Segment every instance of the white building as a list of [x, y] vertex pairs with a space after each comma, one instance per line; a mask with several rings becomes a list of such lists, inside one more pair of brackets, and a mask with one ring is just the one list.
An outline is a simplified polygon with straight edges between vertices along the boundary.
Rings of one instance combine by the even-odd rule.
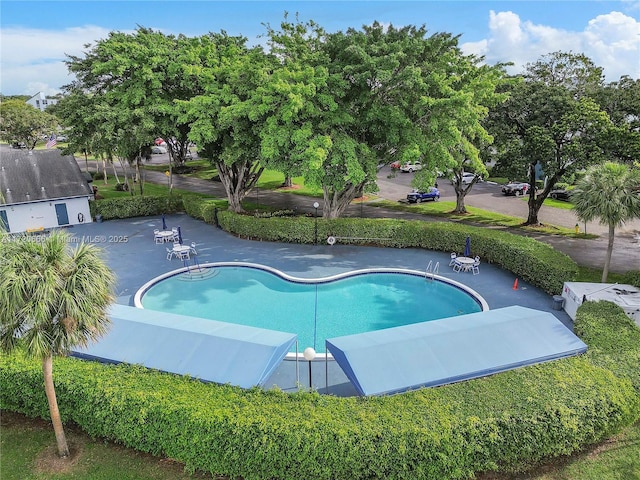
[[39, 92], [26, 101], [26, 103], [42, 111], [43, 111], [49, 106], [57, 103], [57, 100], [46, 96], [43, 92]]
[[0, 226], [9, 232], [14, 233], [29, 231], [39, 231], [47, 229], [84, 223], [92, 221], [89, 206], [89, 199], [93, 199], [93, 191], [73, 156], [62, 156], [59, 150], [35, 151], [8, 149], [2, 151], [0, 158]]

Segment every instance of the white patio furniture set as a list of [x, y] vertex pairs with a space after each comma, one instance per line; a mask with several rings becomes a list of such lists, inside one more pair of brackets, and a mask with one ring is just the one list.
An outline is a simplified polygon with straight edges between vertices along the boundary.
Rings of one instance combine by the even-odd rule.
[[474, 258], [463, 256], [459, 256], [455, 253], [451, 253], [451, 258], [449, 266], [453, 266], [453, 271], [458, 273], [461, 272], [472, 272], [474, 275], [479, 274], [480, 256], [475, 256]]
[[170, 230], [164, 230], [154, 229], [154, 240], [155, 244], [173, 243], [173, 248], [166, 248], [167, 256], [167, 260], [170, 260], [175, 257], [181, 260], [189, 260], [191, 254], [197, 254], [196, 245], [195, 241], [188, 245], [179, 244], [179, 234], [178, 229], [175, 227]]

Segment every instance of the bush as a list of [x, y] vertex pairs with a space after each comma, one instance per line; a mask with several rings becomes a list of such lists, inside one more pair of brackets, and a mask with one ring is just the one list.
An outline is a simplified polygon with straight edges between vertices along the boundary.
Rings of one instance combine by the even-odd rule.
[[296, 243], [315, 243], [316, 220], [318, 232], [318, 242], [324, 242], [331, 235], [341, 243], [353, 245], [371, 245], [400, 248], [420, 248], [449, 252], [459, 250], [468, 235], [471, 239], [474, 252], [485, 262], [496, 264], [512, 272], [520, 278], [552, 294], [561, 293], [565, 281], [573, 281], [578, 273], [577, 264], [566, 255], [539, 241], [518, 235], [449, 222], [427, 222], [411, 220], [343, 218], [330, 220], [310, 217], [280, 218], [258, 218], [246, 215], [239, 215], [229, 211], [220, 211], [219, 222], [223, 229], [244, 238]]
[[94, 181], [99, 180], [103, 180], [104, 178], [104, 172], [98, 171], [99, 172], [94, 172], [92, 177]]
[[[109, 438], [139, 450], [183, 461], [190, 472], [197, 469], [232, 478], [257, 479], [337, 478], [460, 479], [481, 471], [520, 471], [547, 459], [568, 454], [601, 440], [640, 417], [638, 375], [635, 371], [640, 331], [624, 319], [615, 305], [588, 305], [579, 309], [576, 322], [590, 349], [586, 355], [540, 364], [474, 380], [392, 396], [367, 398], [340, 398], [305, 392], [291, 394], [202, 383], [190, 378], [171, 375], [131, 365], [108, 365], [68, 358], [55, 359], [54, 376], [61, 413], [65, 421], [74, 421], [92, 436]], [[49, 417], [40, 363], [17, 354], [0, 357], [0, 407], [32, 416]], [[621, 345], [616, 339], [622, 327]], [[636, 356], [618, 363], [631, 353]]]
[[98, 214], [102, 215], [104, 220], [114, 219], [129, 218], [139, 216], [147, 216], [158, 215], [164, 213], [172, 213], [183, 210], [182, 199], [180, 196], [174, 195], [169, 197], [159, 196], [135, 196], [124, 198], [103, 199], [98, 202], [90, 202], [90, 207], [92, 218]]

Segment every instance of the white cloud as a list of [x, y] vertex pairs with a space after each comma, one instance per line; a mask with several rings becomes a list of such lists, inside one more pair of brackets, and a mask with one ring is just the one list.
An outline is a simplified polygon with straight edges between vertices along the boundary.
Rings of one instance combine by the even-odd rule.
[[521, 20], [519, 16], [512, 12], [497, 12], [491, 11], [489, 21], [490, 37], [482, 41], [461, 44], [464, 53], [484, 55], [488, 63], [507, 62], [515, 63], [509, 73], [521, 73], [526, 64], [534, 62], [544, 55], [555, 51], [583, 53], [593, 61], [595, 65], [603, 68], [607, 81], [616, 81], [624, 74], [634, 78], [640, 78], [640, 22], [620, 12], [613, 12], [604, 15], [600, 15], [588, 22], [583, 31], [574, 32], [558, 29]]
[[52, 94], [60, 91], [60, 87], [72, 80], [64, 63], [67, 54], [72, 55], [82, 55], [85, 45], [108, 36], [109, 30], [101, 27], [91, 26], [85, 26], [58, 31], [54, 31], [20, 28], [4, 28], [0, 30], [1, 59], [0, 70], [0, 92], [7, 95], [22, 94], [32, 95], [40, 91], [48, 94]]

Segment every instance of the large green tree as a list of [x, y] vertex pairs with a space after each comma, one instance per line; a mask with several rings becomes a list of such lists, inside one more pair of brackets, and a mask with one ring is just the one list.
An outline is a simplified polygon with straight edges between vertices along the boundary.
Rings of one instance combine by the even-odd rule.
[[602, 109], [607, 112], [615, 127], [605, 139], [607, 143], [607, 149], [616, 160], [631, 164], [640, 158], [640, 79], [633, 79], [627, 76], [622, 76], [619, 81], [609, 83], [593, 96]]
[[0, 102], [0, 138], [11, 143], [22, 143], [31, 149], [35, 148], [36, 143], [55, 132], [58, 124], [56, 117], [47, 112], [43, 112], [28, 104], [20, 100], [4, 100]]
[[[140, 26], [134, 33], [111, 32], [107, 38], [87, 47], [87, 51], [81, 56], [69, 56], [67, 63], [69, 70], [76, 75], [77, 81], [65, 88], [70, 95], [83, 95], [89, 106], [96, 108], [95, 112], [88, 112], [83, 108], [85, 118], [80, 118], [78, 114], [66, 109], [66, 120], [71, 126], [92, 138], [94, 134], [85, 128], [87, 120], [95, 132], [101, 132], [98, 138], [109, 138], [110, 146], [105, 154], [108, 158], [115, 155], [124, 166], [130, 165], [135, 168], [140, 192], [143, 193], [144, 176], [141, 172], [143, 163], [155, 138], [160, 136], [166, 139], [170, 154], [170, 172], [174, 165], [184, 165], [189, 145], [188, 135], [191, 125], [179, 121], [180, 110], [176, 101], [189, 99], [199, 92], [198, 76], [190, 73], [186, 68], [190, 61], [182, 56], [190, 50], [182, 47], [193, 40], [186, 37], [167, 35]], [[105, 110], [101, 108], [106, 106], [111, 112], [105, 116]]]
[[607, 162], [590, 167], [585, 176], [576, 186], [572, 199], [577, 216], [584, 221], [599, 220], [601, 224], [608, 226], [608, 244], [602, 276], [602, 282], [606, 282], [608, 275], [615, 235], [615, 229], [630, 220], [640, 218], [640, 194], [637, 189], [640, 184], [640, 168], [613, 162]]
[[404, 162], [421, 159], [430, 167], [417, 177], [417, 184], [433, 183], [437, 170], [448, 170], [465, 158], [482, 170], [473, 142], [490, 141], [479, 122], [499, 96], [495, 94], [495, 87], [501, 76], [500, 68], [477, 68], [478, 59], [462, 56], [457, 46], [457, 39], [448, 34], [437, 34], [427, 38], [425, 28], [407, 27], [399, 29], [376, 24], [329, 35], [312, 22], [305, 24], [283, 22], [280, 31], [269, 30], [272, 50], [282, 64], [270, 78], [275, 81], [266, 87], [277, 93], [269, 95], [267, 128], [262, 130], [265, 154], [283, 159], [289, 169], [299, 168], [308, 183], [322, 188], [324, 193], [323, 216], [331, 218], [339, 216], [354, 198], [369, 188], [375, 189], [376, 172], [380, 165], [399, 159]]
[[244, 37], [228, 35], [223, 32], [205, 35], [190, 43], [184, 58], [190, 58], [190, 63], [184, 67], [191, 72], [197, 72], [203, 86], [203, 93], [177, 102], [182, 112], [178, 120], [191, 124], [189, 138], [197, 144], [201, 155], [207, 156], [216, 168], [220, 179], [226, 191], [230, 209], [236, 212], [243, 212], [242, 201], [255, 185], [265, 167], [261, 151], [259, 112], [254, 107], [261, 102], [256, 99], [260, 86], [268, 82], [272, 66], [260, 47], [248, 48]]
[[491, 110], [486, 126], [496, 139], [493, 157], [497, 159], [497, 168], [513, 178], [525, 179], [535, 187], [537, 175], [542, 172], [546, 180], [543, 190], [529, 189], [527, 224], [539, 224], [538, 213], [549, 193], [561, 178], [607, 158], [606, 138], [613, 126], [608, 116], [590, 96], [602, 88], [602, 69], [595, 66], [585, 55], [557, 52], [542, 57], [535, 63], [527, 65], [522, 81], [510, 88], [510, 97], [508, 101]]
[[110, 323], [105, 311], [113, 300], [114, 276], [105, 263], [98, 248], [92, 245], [82, 243], [75, 248], [71, 248], [70, 236], [65, 232], [56, 230], [45, 238], [25, 236], [10, 236], [6, 233], [0, 233], [0, 348], [7, 353], [18, 347], [23, 349], [26, 354], [39, 359], [42, 363], [45, 390], [55, 433], [59, 455], [65, 457], [70, 455], [57, 402], [53, 378], [53, 356], [67, 355], [73, 347], [84, 346], [97, 339], [108, 330]]

